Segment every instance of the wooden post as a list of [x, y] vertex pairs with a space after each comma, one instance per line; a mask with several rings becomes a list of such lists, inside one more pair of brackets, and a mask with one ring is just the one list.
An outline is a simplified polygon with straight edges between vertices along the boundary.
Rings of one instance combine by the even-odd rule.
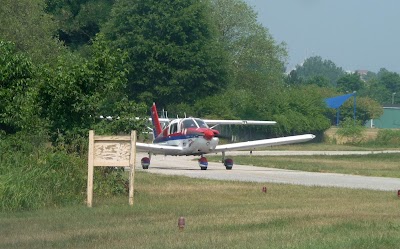
[[89, 132], [89, 139], [88, 158], [88, 170], [87, 189], [87, 205], [88, 207], [92, 207], [93, 191], [93, 183], [94, 163], [94, 132], [95, 131], [91, 130]]
[[129, 182], [129, 205], [133, 206], [134, 202], [134, 175], [136, 159], [136, 131], [131, 131], [131, 143], [130, 154], [129, 165], [130, 169]]

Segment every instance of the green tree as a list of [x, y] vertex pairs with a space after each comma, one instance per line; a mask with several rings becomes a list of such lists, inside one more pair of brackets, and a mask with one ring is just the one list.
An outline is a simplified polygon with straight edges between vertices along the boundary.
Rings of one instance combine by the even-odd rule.
[[[114, 51], [107, 47], [101, 35], [94, 43], [92, 56], [89, 60], [70, 55], [61, 58], [58, 68], [48, 70], [47, 77], [42, 83], [40, 89], [39, 102], [42, 108], [42, 117], [49, 119], [51, 131], [54, 139], [65, 134], [73, 136], [86, 135], [89, 128], [102, 127], [100, 124], [105, 122], [98, 117], [103, 116], [111, 116], [115, 119], [119, 117], [113, 124], [114, 128], [113, 132], [126, 131], [137, 128], [137, 123], [133, 117], [139, 116], [143, 116], [144, 112], [141, 106], [129, 101], [126, 92], [126, 70], [122, 67], [125, 56], [119, 51]], [[121, 126], [120, 124], [128, 125], [128, 127]]]
[[56, 39], [54, 37], [56, 33], [56, 24], [49, 15], [44, 12], [45, 4], [44, 0], [20, 0], [16, 1], [12, 0], [2, 0], [0, 7], [0, 36], [2, 39], [14, 42], [17, 51], [21, 51], [29, 54], [34, 63], [48, 63], [50, 64], [56, 62], [58, 55], [62, 54], [65, 50], [61, 43]]
[[37, 82], [36, 77], [37, 72], [32, 62], [27, 56], [20, 52], [17, 52], [14, 44], [10, 42], [0, 41], [0, 125], [0, 131], [2, 130], [6, 133], [14, 133], [24, 129], [29, 130], [33, 130], [38, 127], [37, 107], [35, 103], [36, 90], [35, 86]]
[[46, 11], [56, 19], [58, 24], [58, 37], [69, 47], [74, 50], [81, 49], [92, 42], [95, 36], [100, 30], [101, 26], [108, 20], [112, 7], [115, 1], [113, 0], [81, 0], [77, 1], [61, 0], [46, 0]]
[[[367, 89], [366, 96], [368, 96], [375, 100], [381, 104], [386, 104], [391, 103], [392, 96], [393, 92], [389, 91], [385, 86], [378, 81], [374, 81], [370, 83]], [[396, 100], [396, 98], [393, 99]]]
[[351, 73], [353, 74], [346, 74], [339, 78], [337, 82], [337, 89], [342, 92], [344, 93], [347, 92], [355, 92], [353, 91], [359, 92], [359, 91], [364, 89], [365, 88], [365, 84], [364, 83], [361, 79], [359, 74], [355, 73]]
[[273, 85], [282, 83], [282, 76], [284, 69], [284, 63], [287, 58], [287, 54], [285, 44], [277, 44], [267, 29], [257, 22], [257, 14], [251, 7], [241, 0], [211, 0], [213, 15], [213, 20], [218, 29], [219, 41], [222, 44], [229, 55], [229, 63], [231, 68], [232, 80], [232, 87], [236, 89], [246, 89], [259, 96], [265, 95]]
[[318, 75], [317, 75], [310, 78], [306, 81], [306, 84], [312, 85], [312, 84], [316, 85], [320, 87], [330, 87], [329, 79], [326, 78], [326, 77]]
[[340, 67], [338, 67], [330, 60], [324, 60], [319, 56], [313, 56], [315, 57], [310, 57], [306, 59], [302, 65], [297, 65], [295, 70], [297, 71], [297, 76], [303, 80], [301, 81], [307, 81], [312, 78], [316, 76], [320, 76], [324, 77], [329, 80], [330, 85], [335, 87], [338, 79], [345, 74], [344, 70]]
[[384, 86], [387, 90], [386, 94], [387, 94], [384, 99], [384, 103], [390, 103], [392, 94], [395, 93], [399, 93], [400, 95], [400, 75], [397, 73], [393, 72], [389, 72], [389, 71], [385, 69], [381, 69], [378, 73], [377, 76], [378, 80], [378, 84]]
[[[303, 84], [303, 79], [300, 77], [299, 76], [296, 70], [291, 70], [288, 75], [285, 77], [285, 81], [286, 85], [290, 86], [293, 85], [298, 85]], [[320, 76], [315, 76], [318, 77]]]
[[277, 135], [300, 134], [308, 132], [319, 134], [330, 127], [330, 121], [325, 115], [327, 108], [324, 101], [325, 89], [314, 85], [307, 85], [305, 86], [299, 86], [288, 88], [279, 95], [280, 102], [279, 103], [280, 107], [273, 115], [274, 119], [279, 124], [274, 128]]
[[127, 67], [130, 72], [128, 76], [128, 93], [131, 99], [142, 101], [149, 104], [153, 101], [157, 102], [159, 107], [164, 107], [169, 104], [176, 104], [182, 102], [190, 104], [197, 100], [217, 93], [224, 89], [227, 83], [227, 73], [225, 56], [216, 39], [214, 29], [210, 21], [209, 7], [204, 1], [188, 0], [164, 0], [136, 1], [120, 0], [115, 3], [110, 20], [105, 27], [104, 33], [114, 48], [122, 49], [128, 53]]
[[[356, 100], [356, 120], [361, 122], [363, 124], [371, 119], [375, 118], [379, 118], [383, 113], [383, 109], [380, 104], [376, 101], [368, 97], [358, 97], [357, 95]], [[340, 117], [341, 121], [342, 121], [346, 119], [353, 119], [354, 115], [354, 101], [349, 100], [344, 103], [342, 107], [340, 107]]]

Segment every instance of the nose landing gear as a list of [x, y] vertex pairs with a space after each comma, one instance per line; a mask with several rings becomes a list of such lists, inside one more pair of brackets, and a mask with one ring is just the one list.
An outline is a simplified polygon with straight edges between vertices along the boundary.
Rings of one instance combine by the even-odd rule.
[[208, 165], [208, 161], [206, 157], [201, 156], [201, 157], [198, 161], [199, 165], [202, 171], [203, 170], [207, 170]]
[[148, 157], [143, 157], [141, 160], [141, 164], [143, 169], [148, 169], [150, 164], [150, 158]]

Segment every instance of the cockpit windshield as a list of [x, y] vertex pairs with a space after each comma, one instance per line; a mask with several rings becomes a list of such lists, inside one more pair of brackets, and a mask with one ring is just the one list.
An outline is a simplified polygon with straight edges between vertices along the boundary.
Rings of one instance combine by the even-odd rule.
[[182, 127], [183, 129], [192, 128], [197, 128], [197, 125], [193, 119], [186, 119], [185, 120], [184, 119], [182, 123]]
[[195, 119], [196, 123], [197, 121], [198, 127], [203, 128], [210, 128], [208, 126], [203, 120], [199, 119]]
[[184, 119], [182, 122], [182, 127], [183, 129], [192, 128], [208, 128], [207, 124], [203, 121], [201, 119], [197, 119], [189, 118], [188, 119]]

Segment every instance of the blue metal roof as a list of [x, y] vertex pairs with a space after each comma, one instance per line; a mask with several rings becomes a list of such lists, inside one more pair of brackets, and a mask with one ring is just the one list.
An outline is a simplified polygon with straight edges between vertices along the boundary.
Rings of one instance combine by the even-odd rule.
[[338, 108], [347, 100], [351, 97], [354, 96], [354, 93], [350, 93], [352, 94], [348, 94], [334, 97], [330, 98], [326, 98], [325, 101], [327, 105], [329, 108], [333, 108], [337, 109]]

